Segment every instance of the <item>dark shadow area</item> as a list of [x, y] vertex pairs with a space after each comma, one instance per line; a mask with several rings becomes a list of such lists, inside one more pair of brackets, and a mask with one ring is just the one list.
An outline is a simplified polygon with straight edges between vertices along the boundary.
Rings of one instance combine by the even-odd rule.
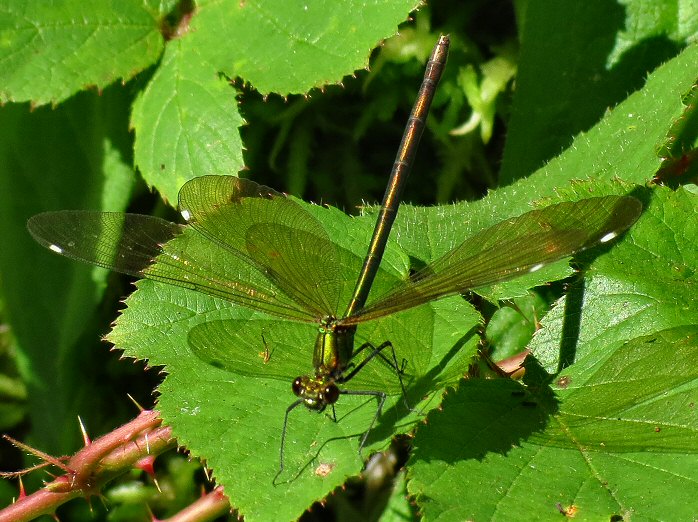
[[439, 411], [429, 416], [429, 422], [420, 428], [419, 435], [423, 450], [413, 454], [413, 458], [443, 461], [451, 464], [462, 460], [473, 459], [481, 460], [491, 453], [506, 454], [534, 434], [544, 430], [550, 417], [558, 410], [558, 402], [548, 385], [526, 387], [510, 379], [480, 379], [463, 381], [455, 392], [446, 395]]
[[698, 156], [698, 109], [698, 84], [697, 82], [683, 98], [682, 102], [685, 108], [682, 114], [672, 125], [668, 132], [664, 142], [658, 146], [657, 154], [663, 160], [660, 168], [655, 175], [652, 182], [668, 186], [674, 190], [683, 184], [692, 183], [698, 183], [698, 162], [695, 161]]
[[568, 284], [565, 298], [564, 313], [564, 320], [562, 328], [562, 337], [560, 342], [560, 346], [557, 373], [562, 371], [573, 363], [576, 357], [576, 349], [579, 338], [584, 297], [584, 277], [574, 277]]
[[[117, 157], [125, 166], [133, 163], [133, 137], [128, 130], [128, 118], [131, 99], [128, 88], [116, 84], [99, 92], [89, 91], [78, 93], [57, 107], [30, 108], [29, 104], [11, 104], [2, 108], [2, 120], [9, 130], [2, 155], [3, 172], [0, 176], [0, 193], [12, 198], [12, 202], [3, 202], [5, 227], [0, 232], [6, 244], [13, 244], [0, 257], [5, 303], [24, 364], [25, 378], [29, 388], [28, 412], [32, 418], [33, 442], [44, 451], [56, 454], [68, 453], [80, 446], [80, 435], [75, 416], [81, 415], [93, 435], [108, 431], [137, 412], [133, 408], [126, 417], [115, 418], [114, 402], [122, 402], [125, 396], [101, 395], [105, 373], [113, 369], [117, 354], [109, 354], [107, 345], [99, 340], [113, 316], [96, 325], [94, 319], [101, 316], [99, 290], [90, 277], [90, 268], [61, 259], [38, 246], [32, 239], [25, 226], [28, 217], [43, 211], [68, 208], [81, 209], [100, 209], [105, 196], [103, 168]], [[81, 324], [75, 324], [80, 309], [83, 315]]]

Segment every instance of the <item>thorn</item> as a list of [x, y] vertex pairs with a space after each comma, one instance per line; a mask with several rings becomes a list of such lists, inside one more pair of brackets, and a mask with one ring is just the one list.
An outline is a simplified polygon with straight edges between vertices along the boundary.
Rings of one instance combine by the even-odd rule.
[[91, 444], [91, 440], [88, 434], [87, 433], [85, 426], [80, 416], [78, 414], [78, 420], [83, 439], [84, 446], [86, 447], [90, 445]]
[[[48, 462], [43, 462], [29, 468], [25, 468], [25, 469], [13, 472], [0, 472], [0, 478], [21, 478], [22, 476], [39, 469], [46, 468], [52, 464]], [[46, 472], [50, 475], [52, 473]], [[54, 478], [56, 477], [52, 475]]]
[[21, 475], [19, 478], [19, 495], [18, 500], [22, 499], [26, 497], [26, 491], [24, 487], [23, 481]]
[[154, 477], [155, 473], [154, 470], [154, 466], [155, 456], [149, 455], [137, 461], [134, 465], [135, 468], [143, 471], [149, 475], [149, 476]]
[[151, 478], [157, 489], [161, 494], [162, 492], [161, 488], [155, 474], [154, 467], [155, 456], [149, 455], [137, 461], [134, 467], [143, 471]]
[[91, 500], [91, 497], [85, 497], [85, 499], [89, 507], [90, 513], [90, 514], [94, 515], [94, 511]]
[[[132, 401], [134, 405], [138, 408], [139, 412], [143, 412], [144, 410], [144, 408], [129, 394], [127, 394], [127, 397]], [[135, 360], [134, 361], [135, 363]]]
[[[21, 442], [5, 434], [2, 437], [16, 447], [31, 454], [44, 461], [44, 463], [25, 470], [23, 473], [27, 471], [40, 468], [45, 466], [51, 464], [59, 468], [68, 473], [72, 472], [61, 460], [67, 457], [56, 458], [48, 454]], [[7, 475], [1, 473], [0, 476]]]

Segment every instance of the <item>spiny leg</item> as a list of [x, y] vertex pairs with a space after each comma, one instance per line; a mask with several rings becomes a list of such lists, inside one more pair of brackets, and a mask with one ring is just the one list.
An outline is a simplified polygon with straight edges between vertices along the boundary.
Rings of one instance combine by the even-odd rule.
[[303, 402], [302, 399], [298, 399], [288, 406], [285, 413], [283, 425], [281, 438], [280, 451], [279, 470], [275, 476], [272, 482], [275, 486], [278, 478], [282, 473], [284, 469], [284, 455], [285, 441], [287, 429], [288, 419], [290, 412], [292, 411]]
[[362, 391], [342, 390], [341, 393], [348, 395], [353, 395], [372, 396], [378, 398], [378, 406], [375, 414], [367, 430], [362, 437], [359, 447], [359, 455], [360, 455], [368, 437], [382, 411], [383, 406], [387, 396], [385, 392], [371, 391]]
[[[407, 400], [407, 396], [402, 377], [407, 361], [403, 358], [402, 365], [398, 364], [396, 354], [393, 346], [390, 341], [386, 341], [376, 348], [369, 342], [362, 344], [354, 353], [353, 358], [368, 347], [373, 348], [371, 354], [357, 365], [346, 375], [341, 376], [337, 381], [339, 383], [345, 383], [352, 379], [365, 365], [375, 357], [378, 356], [395, 371], [400, 384], [404, 403], [408, 410], [412, 410]], [[389, 347], [392, 357], [392, 361], [382, 353], [383, 350]]]

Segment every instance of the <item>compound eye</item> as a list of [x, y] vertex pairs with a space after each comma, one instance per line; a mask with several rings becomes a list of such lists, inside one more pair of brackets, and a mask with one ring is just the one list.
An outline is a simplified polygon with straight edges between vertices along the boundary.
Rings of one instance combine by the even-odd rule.
[[323, 392], [323, 399], [326, 404], [334, 404], [338, 400], [339, 396], [339, 390], [337, 386], [332, 384], [326, 386]]
[[303, 390], [302, 379], [301, 377], [298, 377], [293, 381], [292, 386], [292, 390], [295, 395], [300, 397], [301, 394]]

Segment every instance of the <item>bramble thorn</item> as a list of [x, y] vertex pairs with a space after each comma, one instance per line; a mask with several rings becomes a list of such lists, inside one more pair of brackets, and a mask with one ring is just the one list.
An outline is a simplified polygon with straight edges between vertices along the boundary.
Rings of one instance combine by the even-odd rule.
[[25, 498], [27, 496], [25, 488], [23, 482], [21, 475], [19, 478], [19, 495], [18, 500], [21, 499]]
[[83, 438], [83, 442], [85, 447], [89, 446], [91, 444], [91, 440], [88, 434], [87, 433], [85, 426], [80, 416], [78, 414], [78, 420], [81, 432]]
[[156, 487], [161, 494], [162, 492], [160, 487], [155, 474], [154, 467], [155, 456], [149, 455], [135, 463], [134, 467], [143, 471], [151, 478]]
[[142, 412], [146, 410], [129, 394], [127, 394], [127, 396], [136, 407], [138, 408], [139, 412]]
[[[44, 461], [44, 463], [22, 471], [21, 474], [24, 474], [29, 471], [43, 467], [47, 465], [51, 464], [69, 473], [72, 471], [61, 461], [61, 458], [57, 458], [21, 442], [7, 435], [3, 435], [3, 438], [19, 449], [27, 452], [30, 454], [35, 456]], [[0, 474], [0, 476], [4, 476], [6, 474]]]

